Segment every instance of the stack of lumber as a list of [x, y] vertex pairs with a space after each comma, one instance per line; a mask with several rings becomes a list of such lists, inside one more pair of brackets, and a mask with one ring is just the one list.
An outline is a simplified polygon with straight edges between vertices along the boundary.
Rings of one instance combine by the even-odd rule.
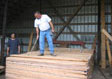
[[4, 72], [5, 71], [5, 67], [4, 66], [0, 66], [0, 73]]
[[60, 48], [56, 48], [55, 51], [55, 52], [57, 55], [56, 57], [50, 56], [48, 50], [45, 51], [45, 56], [37, 56], [39, 53], [39, 51], [29, 52], [25, 54], [17, 55], [13, 55], [7, 58], [6, 63], [6, 78], [9, 79], [90, 79], [93, 69], [93, 50], [90, 50], [84, 49], [82, 53], [81, 53], [79, 49]]

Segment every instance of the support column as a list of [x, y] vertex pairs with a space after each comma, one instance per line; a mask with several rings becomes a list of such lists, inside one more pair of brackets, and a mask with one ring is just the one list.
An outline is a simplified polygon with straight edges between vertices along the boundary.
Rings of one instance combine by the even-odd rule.
[[101, 58], [101, 0], [98, 0], [98, 29], [97, 27], [98, 31], [97, 33], [98, 33], [97, 39], [98, 37], [98, 47], [97, 58], [97, 62], [96, 62], [98, 66]]
[[3, 22], [2, 35], [3, 36], [2, 40], [2, 44], [0, 45], [2, 45], [1, 52], [1, 58], [2, 56], [1, 60], [1, 64], [3, 64], [4, 53], [5, 41], [5, 37], [6, 33], [5, 35], [6, 30], [6, 26], [7, 16], [8, 2], [8, 0], [4, 0], [6, 1], [3, 3], [5, 3], [4, 10]]
[[[106, 68], [106, 54], [105, 47], [106, 43], [105, 45], [106, 42], [106, 39], [104, 34], [102, 32], [101, 34], [101, 66], [102, 68]], [[105, 29], [105, 0], [102, 0], [101, 3], [101, 29]]]

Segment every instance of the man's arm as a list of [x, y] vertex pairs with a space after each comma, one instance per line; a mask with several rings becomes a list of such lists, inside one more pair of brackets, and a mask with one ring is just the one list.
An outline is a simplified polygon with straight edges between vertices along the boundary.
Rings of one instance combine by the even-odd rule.
[[7, 57], [9, 54], [9, 50], [10, 50], [8, 46], [7, 48]]
[[52, 22], [51, 20], [49, 23], [51, 27], [53, 33], [54, 32], [55, 32], [53, 23]]
[[18, 54], [20, 54], [20, 44], [18, 47]]
[[7, 50], [7, 57], [9, 55], [10, 49], [10, 40], [8, 40], [8, 44], [7, 47], [8, 45]]
[[38, 41], [39, 35], [39, 31], [38, 27], [36, 27], [37, 39]]

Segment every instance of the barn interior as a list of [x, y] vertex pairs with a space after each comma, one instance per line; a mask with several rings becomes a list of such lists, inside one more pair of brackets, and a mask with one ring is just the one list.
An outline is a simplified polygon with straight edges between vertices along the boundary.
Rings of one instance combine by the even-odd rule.
[[[84, 56], [86, 60], [87, 55], [88, 56], [92, 58], [86, 62], [92, 62], [92, 66], [90, 65], [91, 78], [94, 79], [111, 79], [112, 77], [112, 42], [112, 1], [110, 0], [1, 0], [0, 3], [0, 75], [0, 79], [19, 79], [15, 77], [12, 76], [16, 74], [11, 73], [11, 64], [13, 67], [12, 59], [14, 60], [18, 60], [19, 63], [24, 57], [23, 61], [28, 59], [36, 62], [40, 61], [37, 59], [43, 59], [43, 60], [47, 59], [51, 59], [58, 62], [65, 61], [64, 66], [66, 65], [70, 65], [71, 63], [76, 64], [76, 62], [71, 62], [71, 61], [76, 61], [77, 56], [79, 56], [78, 61]], [[56, 58], [47, 56], [43, 57], [38, 57], [35, 52], [40, 50], [39, 49], [38, 40], [36, 40], [36, 31], [34, 25], [34, 19], [35, 21], [34, 13], [35, 11], [39, 11], [43, 14], [47, 14], [51, 18], [55, 28], [55, 34], [54, 32], [52, 36], [53, 38], [53, 42], [55, 50], [58, 56]], [[19, 39], [21, 50], [20, 55], [15, 55], [8, 57], [7, 56], [7, 46], [9, 38], [12, 33], [15, 33], [17, 38]], [[28, 74], [33, 74], [34, 76], [29, 76], [33, 78], [24, 78], [27, 76], [21, 75], [25, 77], [21, 77], [19, 78], [26, 79], [36, 79], [39, 77], [39, 79], [43, 79], [47, 78], [48, 79], [59, 79], [59, 78], [63, 79], [67, 79], [68, 77], [66, 78], [61, 75], [63, 77], [58, 77], [58, 72], [55, 78], [54, 76], [50, 75], [46, 76], [47, 77], [36, 76], [32, 72]], [[81, 72], [75, 72], [75, 76], [68, 73], [64, 74], [70, 76], [69, 79], [90, 79], [88, 76], [89, 74], [87, 73], [87, 78], [84, 76], [78, 74]], [[48, 46], [47, 41], [45, 45], [46, 52], [48, 52]], [[45, 64], [46, 63], [48, 62], [48, 64], [53, 61], [48, 60], [50, 61], [49, 62], [46, 60]], [[9, 77], [6, 78], [5, 75], [7, 72]], [[72, 60], [72, 56], [76, 54], [76, 55], [73, 60]], [[15, 66], [19, 66], [20, 65], [15, 64]], [[54, 70], [54, 74], [56, 72], [55, 68]], [[77, 75], [81, 77], [76, 78]], [[70, 57], [66, 58], [66, 55]], [[44, 72], [44, 69], [40, 71]], [[55, 63], [53, 65], [57, 64], [59, 63]], [[10, 72], [12, 75], [10, 77]], [[63, 52], [67, 52], [67, 54], [65, 53]], [[12, 69], [13, 73], [14, 69]], [[24, 69], [23, 73], [25, 73]], [[72, 51], [73, 55], [71, 53]], [[35, 58], [36, 55], [37, 57]], [[31, 63], [26, 63], [29, 64]], [[34, 70], [36, 69], [31, 69]], [[21, 72], [22, 73], [22, 69]]]

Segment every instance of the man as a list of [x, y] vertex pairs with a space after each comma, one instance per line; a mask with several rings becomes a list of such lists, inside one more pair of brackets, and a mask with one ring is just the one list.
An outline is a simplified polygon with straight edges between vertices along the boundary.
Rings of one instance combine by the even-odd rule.
[[13, 33], [12, 32], [11, 37], [8, 42], [7, 52], [7, 56], [8, 56], [12, 54], [19, 54], [20, 52], [20, 47], [19, 40], [15, 38], [15, 33]]
[[[50, 53], [52, 56], [57, 56], [54, 54], [54, 50], [53, 43], [51, 33], [52, 31], [52, 33], [55, 32], [54, 29], [53, 23], [51, 22], [51, 18], [47, 15], [39, 13], [41, 12], [36, 11], [34, 14], [35, 18], [36, 18], [34, 23], [34, 27], [36, 28], [37, 37], [37, 41], [39, 38], [39, 42], [40, 52], [39, 56], [43, 56], [44, 54], [44, 49], [45, 41], [45, 37], [46, 37], [48, 42]], [[40, 34], [39, 36], [39, 32], [40, 30]]]

